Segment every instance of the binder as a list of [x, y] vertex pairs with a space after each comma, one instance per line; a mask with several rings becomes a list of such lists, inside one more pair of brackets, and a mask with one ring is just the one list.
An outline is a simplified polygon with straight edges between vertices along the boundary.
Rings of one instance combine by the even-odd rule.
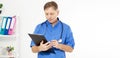
[[2, 16], [0, 16], [0, 32], [1, 34], [1, 30], [2, 22]]
[[8, 35], [8, 33], [10, 26], [12, 18], [13, 17], [7, 17], [7, 21], [4, 33], [6, 35]]
[[16, 22], [16, 16], [13, 16], [12, 19], [10, 26], [8, 33], [10, 35], [12, 35], [14, 33]]
[[5, 29], [7, 21], [7, 17], [3, 17], [2, 20], [1, 32], [0, 34], [4, 34], [3, 35], [5, 34]]

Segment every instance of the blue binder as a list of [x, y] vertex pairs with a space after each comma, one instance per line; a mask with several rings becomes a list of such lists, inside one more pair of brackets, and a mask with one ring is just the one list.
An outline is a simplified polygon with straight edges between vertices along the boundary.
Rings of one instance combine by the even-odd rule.
[[1, 34], [1, 30], [2, 20], [2, 16], [0, 16], [0, 32]]
[[7, 17], [3, 17], [2, 20], [1, 31], [0, 35], [1, 34], [3, 34], [4, 36], [5, 32], [5, 28], [7, 23]]
[[7, 21], [4, 33], [4, 35], [8, 35], [8, 31], [9, 31], [12, 19], [12, 17], [7, 17]]

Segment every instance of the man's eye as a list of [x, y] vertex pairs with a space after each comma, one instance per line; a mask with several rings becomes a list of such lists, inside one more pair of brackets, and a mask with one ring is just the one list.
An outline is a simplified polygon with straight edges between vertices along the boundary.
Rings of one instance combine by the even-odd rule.
[[46, 15], [48, 15], [47, 13]]

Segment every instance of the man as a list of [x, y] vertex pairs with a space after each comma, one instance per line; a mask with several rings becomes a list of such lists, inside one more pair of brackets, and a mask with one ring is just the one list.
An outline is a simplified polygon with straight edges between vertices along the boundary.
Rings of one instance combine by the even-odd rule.
[[[74, 40], [71, 29], [70, 28], [68, 25], [60, 21], [58, 17], [57, 17], [59, 13], [58, 6], [56, 3], [57, 2], [51, 1], [49, 2], [48, 2], [44, 5], [44, 9], [45, 15], [47, 19], [46, 21], [42, 23], [37, 25], [35, 30], [34, 33], [35, 34], [43, 34], [46, 38], [48, 42], [44, 44], [43, 45], [43, 40], [41, 43], [40, 41], [40, 46], [36, 46], [34, 42], [32, 40], [31, 43], [32, 50], [34, 53], [38, 53], [38, 58], [66, 58], [65, 53], [66, 52], [72, 52], [74, 48], [75, 42], [74, 44]], [[51, 49], [55, 52], [54, 53], [50, 52], [44, 52], [49, 50]]]

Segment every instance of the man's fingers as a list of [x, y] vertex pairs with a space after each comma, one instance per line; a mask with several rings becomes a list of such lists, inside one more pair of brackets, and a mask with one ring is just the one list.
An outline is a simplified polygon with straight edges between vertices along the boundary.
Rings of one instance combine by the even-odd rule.
[[41, 40], [40, 45], [43, 44], [43, 40], [42, 42]]
[[48, 49], [52, 48], [52, 45], [47, 45], [47, 49]]
[[56, 42], [58, 40], [53, 40], [50, 42]]
[[47, 42], [47, 43], [44, 44], [46, 45], [51, 44], [49, 43], [51, 42]]

